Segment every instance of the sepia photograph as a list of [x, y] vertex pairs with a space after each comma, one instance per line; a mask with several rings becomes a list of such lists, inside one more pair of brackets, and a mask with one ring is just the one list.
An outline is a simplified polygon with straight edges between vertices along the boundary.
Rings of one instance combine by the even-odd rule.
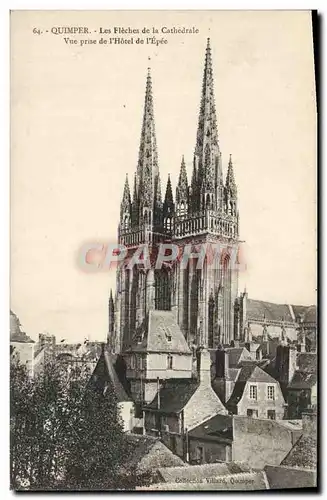
[[317, 427], [319, 423], [318, 394], [317, 231], [317, 150], [316, 13], [308, 10], [142, 10], [13, 10], [10, 14], [10, 486], [13, 491], [155, 491], [255, 491], [304, 489], [317, 492], [318, 474]]

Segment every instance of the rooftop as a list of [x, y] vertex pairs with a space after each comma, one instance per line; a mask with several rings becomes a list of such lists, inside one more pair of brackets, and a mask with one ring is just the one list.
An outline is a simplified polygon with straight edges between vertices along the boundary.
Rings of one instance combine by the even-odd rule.
[[[199, 383], [193, 379], [167, 379], [163, 384], [159, 392], [160, 396], [160, 411], [168, 413], [179, 413], [184, 408], [199, 386]], [[152, 402], [143, 409], [158, 409], [158, 395], [157, 393]]]
[[132, 343], [131, 349], [134, 351], [161, 352], [173, 353], [174, 352], [187, 354], [191, 355], [191, 351], [181, 330], [175, 319], [173, 312], [169, 311], [153, 310], [148, 315], [136, 333]]

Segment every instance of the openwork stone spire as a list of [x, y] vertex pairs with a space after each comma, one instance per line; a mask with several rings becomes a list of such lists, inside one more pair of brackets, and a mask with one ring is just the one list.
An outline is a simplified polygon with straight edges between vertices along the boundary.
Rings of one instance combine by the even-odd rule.
[[230, 155], [228, 166], [228, 169], [226, 179], [226, 189], [228, 189], [235, 197], [237, 194], [237, 188], [235, 180], [233, 166], [232, 159], [232, 155]]
[[188, 183], [186, 167], [184, 157], [183, 155], [182, 159], [180, 171], [178, 184], [176, 190], [176, 203], [178, 204], [182, 202], [186, 204], [188, 203]]
[[217, 187], [222, 183], [222, 174], [220, 160], [220, 153], [218, 141], [218, 136], [216, 112], [214, 96], [213, 73], [211, 56], [210, 39], [208, 39], [206, 52], [202, 88], [200, 108], [196, 142], [194, 158], [197, 180], [199, 188], [197, 192], [192, 189], [192, 206], [197, 206], [200, 211], [206, 209], [216, 209], [219, 205], [218, 199], [222, 196]]
[[218, 137], [216, 113], [214, 95], [213, 75], [211, 54], [210, 39], [208, 38], [205, 58], [205, 62], [203, 79], [201, 100], [197, 134], [195, 154], [200, 157], [204, 157], [206, 145], [215, 146], [218, 148]]
[[145, 100], [144, 107], [143, 121], [141, 134], [137, 172], [138, 195], [143, 204], [149, 208], [151, 208], [154, 201], [155, 191], [156, 187], [158, 190], [157, 177], [159, 172], [155, 127], [153, 102], [152, 87], [152, 83], [150, 69], [148, 69], [146, 84]]
[[125, 182], [124, 187], [122, 201], [122, 207], [129, 207], [131, 203], [130, 189], [129, 187], [128, 174], [126, 174]]
[[165, 197], [165, 202], [164, 200], [165, 205], [170, 205], [174, 203], [173, 200], [172, 186], [171, 183], [170, 174], [168, 174], [168, 177], [166, 190]]
[[128, 180], [128, 176], [126, 173], [126, 176], [123, 193], [120, 212], [121, 222], [122, 227], [125, 228], [129, 227], [131, 222], [131, 200], [129, 184]]

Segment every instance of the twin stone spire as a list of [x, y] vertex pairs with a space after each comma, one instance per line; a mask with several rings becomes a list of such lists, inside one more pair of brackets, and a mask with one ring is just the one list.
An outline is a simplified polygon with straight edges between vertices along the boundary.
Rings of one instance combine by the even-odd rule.
[[180, 172], [174, 201], [170, 175], [168, 178], [164, 201], [162, 201], [154, 116], [154, 108], [150, 68], [147, 75], [143, 119], [138, 161], [134, 182], [133, 195], [131, 199], [129, 183], [126, 177], [121, 206], [120, 221], [120, 234], [146, 226], [151, 227], [152, 231], [159, 233], [173, 233], [173, 217], [190, 217], [204, 213], [209, 210], [238, 220], [237, 197], [237, 192], [231, 155], [229, 160], [225, 185], [223, 179], [221, 152], [219, 147], [217, 122], [214, 93], [214, 87], [210, 40], [208, 39], [206, 51], [200, 107], [191, 181], [189, 186], [185, 161], [183, 156], [181, 161]]

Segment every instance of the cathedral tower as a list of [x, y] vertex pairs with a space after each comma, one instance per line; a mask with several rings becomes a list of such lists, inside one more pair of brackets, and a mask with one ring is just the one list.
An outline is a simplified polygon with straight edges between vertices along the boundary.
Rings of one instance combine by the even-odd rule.
[[234, 337], [234, 306], [237, 294], [238, 274], [236, 267], [236, 258], [239, 230], [238, 223], [237, 192], [231, 156], [228, 164], [226, 180], [224, 185], [222, 166], [222, 157], [219, 145], [216, 113], [210, 40], [208, 38], [205, 59], [201, 98], [191, 184], [188, 191], [185, 165], [182, 165], [178, 187], [176, 193], [176, 210], [174, 240], [183, 245], [192, 244], [194, 247], [200, 243], [207, 243], [212, 250], [213, 246], [219, 244], [219, 265], [211, 266], [207, 257], [201, 269], [197, 269], [197, 260], [189, 261], [187, 270], [177, 269], [178, 279], [178, 320], [189, 342], [208, 347], [215, 347], [222, 343], [229, 343]]
[[239, 222], [237, 190], [232, 159], [230, 155], [224, 184], [222, 164], [222, 156], [219, 145], [210, 42], [208, 38], [205, 59], [201, 97], [192, 172], [189, 185], [185, 159], [183, 155], [174, 201], [170, 175], [168, 179], [165, 195], [162, 202], [155, 127], [152, 85], [150, 70], [147, 74], [143, 119], [137, 168], [134, 180], [132, 200], [127, 176], [122, 199], [118, 233], [119, 243], [127, 247], [131, 255], [143, 245], [147, 245], [151, 258], [161, 242], [177, 244], [182, 250], [191, 245], [192, 254], [196, 253], [198, 244], [206, 244], [217, 253], [218, 265], [212, 265], [207, 253], [203, 266], [197, 266], [197, 257], [190, 258], [185, 267], [179, 260], [160, 269], [144, 269], [141, 264], [130, 269], [125, 265], [118, 270], [115, 303], [111, 306], [111, 318], [114, 314], [113, 343], [116, 353], [128, 349], [139, 328], [145, 321], [151, 309], [168, 310], [174, 311], [176, 319], [189, 344], [213, 348], [223, 343], [229, 343], [234, 337], [234, 306], [237, 296], [238, 274], [235, 256], [237, 250], [239, 231]]

